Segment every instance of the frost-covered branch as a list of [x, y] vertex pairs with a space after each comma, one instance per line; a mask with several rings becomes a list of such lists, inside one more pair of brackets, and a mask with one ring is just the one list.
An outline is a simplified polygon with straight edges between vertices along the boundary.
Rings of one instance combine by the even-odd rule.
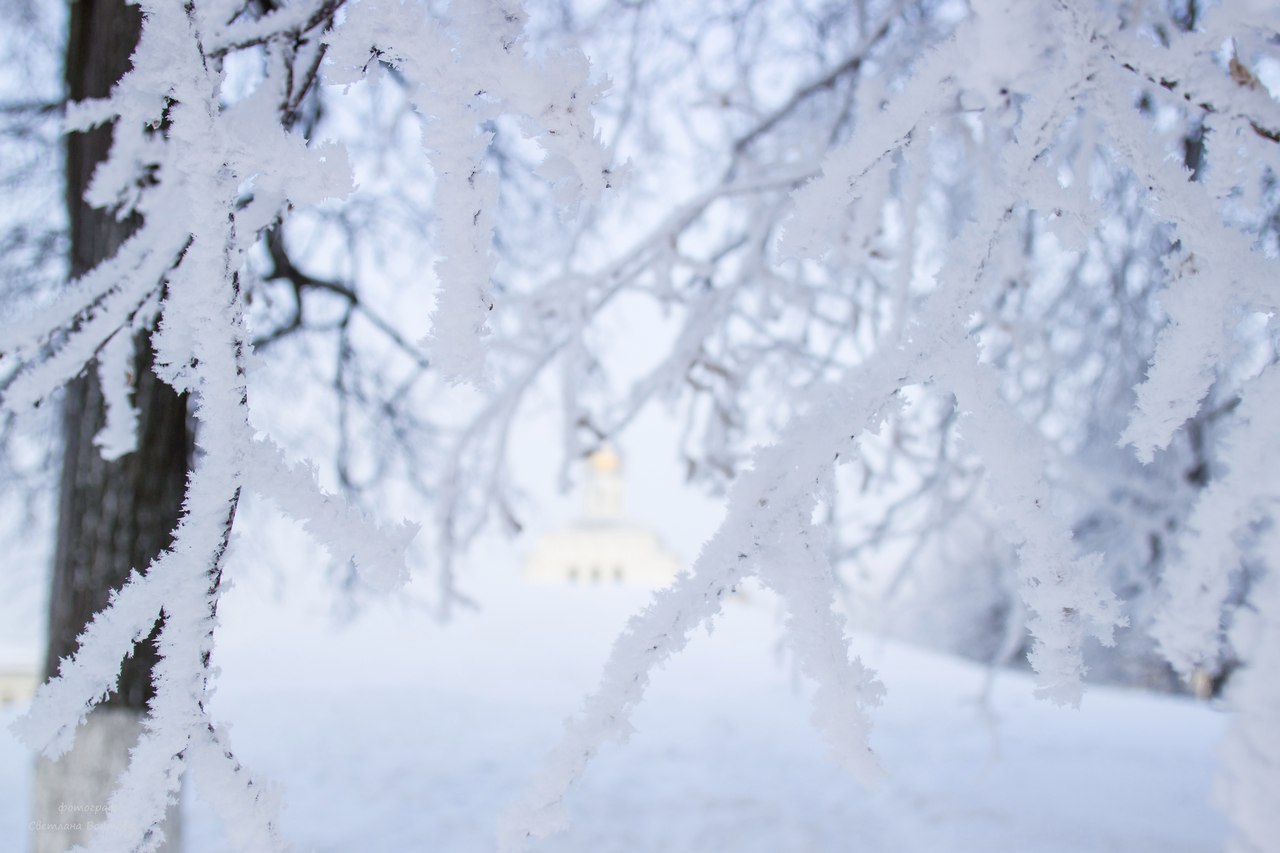
[[[728, 518], [690, 571], [627, 627], [595, 692], [501, 832], [505, 845], [513, 848], [560, 825], [565, 794], [603, 742], [626, 735], [628, 717], [654, 667], [681, 648], [693, 626], [715, 617], [715, 591], [755, 573], [779, 592], [828, 600], [838, 587], [810, 553], [843, 550], [805, 537], [833, 459], [857, 459], [866, 451], [852, 437], [877, 425], [868, 411], [849, 418], [824, 409], [841, 429], [791, 444], [801, 422], [822, 421], [812, 398], [786, 394], [776, 385], [826, 379], [825, 394], [893, 395], [910, 384], [957, 403], [959, 444], [983, 466], [989, 522], [1018, 554], [1016, 630], [1001, 638], [999, 656], [1007, 659], [1025, 625], [1041, 694], [1060, 702], [1080, 702], [1090, 638], [1106, 646], [1126, 622], [1125, 605], [1111, 589], [1118, 564], [1076, 542], [1079, 519], [1061, 484], [1083, 437], [1112, 444], [1120, 431], [1093, 436], [1109, 423], [1102, 414], [1075, 429], [1069, 388], [1105, 380], [1105, 393], [1123, 398], [1127, 373], [1154, 341], [1155, 311], [1149, 297], [1163, 272], [1125, 255], [1106, 257], [1124, 239], [1113, 236], [1130, 203], [1112, 213], [1099, 203], [1099, 185], [1142, 194], [1180, 240], [1179, 255], [1221, 266], [1236, 286], [1215, 288], [1175, 311], [1205, 344], [1201, 377], [1192, 392], [1164, 353], [1187, 347], [1157, 346], [1150, 390], [1139, 392], [1139, 416], [1167, 420], [1151, 446], [1164, 446], [1182, 422], [1196, 418], [1220, 357], [1232, 347], [1232, 309], [1271, 310], [1263, 285], [1274, 265], [1158, 147], [1133, 87], [1141, 75], [1115, 57], [1142, 37], [1117, 28], [1102, 8], [986, 2], [938, 45], [922, 52], [909, 79], [858, 76], [863, 64], [848, 59], [780, 101], [783, 112], [847, 74], [854, 93], [819, 172], [793, 193], [793, 214], [784, 227], [761, 195], [738, 200], [740, 212], [710, 204], [690, 221], [704, 228], [694, 258], [681, 249], [685, 228], [654, 230], [653, 250], [619, 290], [644, 292], [664, 306], [678, 306], [682, 320], [668, 353], [612, 402], [586, 403], [565, 385], [568, 457], [613, 434], [652, 399], [682, 396], [708, 402], [701, 463], [730, 477]], [[1042, 318], [1089, 310], [1096, 295], [1142, 332], [1113, 371], [1087, 356], [1089, 346], [1055, 339], [1034, 354], [1015, 336]], [[1009, 263], [1031, 266], [1053, 251], [1078, 252], [1074, 276], [1096, 281], [1099, 257], [1115, 266], [1113, 291], [1031, 290]], [[735, 181], [774, 169], [789, 128], [768, 111], [764, 123], [727, 136]], [[596, 312], [577, 313], [555, 349], [577, 384], [600, 371], [589, 340]], [[782, 502], [788, 521], [773, 521], [773, 501], [752, 503], [774, 453], [795, 463], [787, 474], [805, 487], [806, 503]], [[1202, 121], [1222, 119], [1269, 115], [1271, 104], [1218, 87], [1219, 106], [1192, 103]], [[946, 464], [942, 453], [911, 458], [922, 485], [903, 501], [952, 486], [925, 466]], [[605, 293], [620, 278], [567, 277], [562, 292]], [[1153, 503], [1151, 527], [1164, 532], [1162, 512], [1178, 513], [1177, 502], [1138, 489], [1134, 499]], [[787, 622], [790, 632], [830, 638], [841, 633], [813, 616]], [[762, 409], [761, 389], [781, 400], [788, 427], [746, 413]], [[922, 233], [939, 259], [930, 275], [919, 268]], [[890, 522], [869, 531], [876, 547], [901, 532]], [[811, 671], [822, 695], [840, 682], [839, 674]], [[834, 735], [834, 748], [857, 754], [860, 736]], [[842, 342], [838, 311], [850, 305], [852, 340]], [[894, 47], [883, 24], [877, 32], [877, 62]], [[732, 455], [760, 435], [768, 437], [768, 451]], [[805, 257], [796, 267], [772, 251], [780, 232], [783, 249]], [[1140, 238], [1152, 223], [1129, 215], [1128, 234]], [[960, 213], [938, 225], [938, 206], [962, 205]], [[1024, 222], [1029, 236], [1021, 247], [1009, 235]], [[935, 163], [943, 157], [965, 164], [950, 172]], [[753, 410], [741, 405], [746, 393], [757, 394]], [[939, 205], [929, 193], [955, 193]], [[1046, 250], [1041, 230], [1059, 242]]]
[[[96, 441], [105, 455], [128, 454], [137, 440], [130, 411], [131, 355], [135, 336], [149, 334], [158, 376], [191, 398], [197, 453], [171, 546], [120, 589], [79, 638], [79, 645], [16, 727], [30, 745], [54, 756], [66, 750], [89, 711], [113, 689], [120, 663], [161, 619], [156, 641], [159, 657], [144, 731], [89, 850], [150, 850], [161, 842], [161, 823], [186, 765], [196, 770], [234, 838], [257, 849], [283, 849], [272, 803], [235, 760], [224, 735], [208, 714], [209, 664], [225, 557], [244, 489], [256, 491], [296, 518], [341, 560], [354, 560], [364, 577], [381, 588], [393, 588], [406, 580], [405, 550], [416, 529], [408, 524], [386, 531], [319, 488], [315, 471], [289, 463], [271, 440], [254, 436], [247, 368], [252, 346], [245, 315], [257, 279], [243, 274], [250, 250], [290, 212], [351, 192], [350, 166], [342, 146], [313, 144], [300, 131], [300, 107], [316, 91], [326, 52], [337, 54], [329, 76], [346, 83], [363, 79], [376, 52], [394, 47], [396, 62], [410, 68], [419, 109], [442, 125], [476, 97], [474, 66], [457, 63], [452, 73], [435, 65], [434, 50], [457, 42], [463, 52], [481, 50], [501, 22], [503, 66], [491, 88], [513, 90], [483, 114], [495, 117], [513, 104], [530, 117], [529, 133], [548, 132], [546, 146], [587, 169], [599, 151], [592, 132], [585, 64], [569, 55], [537, 66], [515, 44], [522, 22], [517, 7], [478, 3], [443, 27], [430, 22], [423, 5], [325, 2], [247, 5], [229, 22], [225, 3], [143, 3], [143, 29], [132, 65], [107, 98], [73, 105], [67, 112], [72, 130], [113, 122], [114, 144], [94, 175], [88, 200], [141, 223], [116, 254], [44, 306], [0, 327], [0, 353], [15, 368], [4, 382], [2, 403], [10, 412], [36, 405], [96, 360], [109, 406], [107, 427]], [[240, 51], [257, 51], [267, 73], [246, 97], [226, 97], [223, 58]], [[488, 252], [485, 231], [449, 231], [455, 220], [475, 224], [445, 199], [438, 215], [446, 224], [441, 253]], [[461, 158], [479, 163], [485, 137], [473, 135], [482, 145], [460, 154], [448, 136], [433, 140], [436, 167], [445, 175]], [[372, 309], [366, 313], [403, 352], [413, 347]], [[341, 63], [353, 51], [365, 55], [355, 69]]]

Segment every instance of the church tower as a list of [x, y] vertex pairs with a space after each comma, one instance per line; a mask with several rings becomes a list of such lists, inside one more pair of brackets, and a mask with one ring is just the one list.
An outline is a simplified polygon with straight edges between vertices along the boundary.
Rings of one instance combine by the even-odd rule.
[[625, 515], [623, 470], [620, 455], [610, 448], [602, 448], [587, 459], [581, 517], [568, 527], [543, 536], [526, 562], [525, 577], [532, 582], [546, 583], [630, 585], [655, 588], [669, 584], [679, 569], [679, 563], [652, 531], [628, 521]]

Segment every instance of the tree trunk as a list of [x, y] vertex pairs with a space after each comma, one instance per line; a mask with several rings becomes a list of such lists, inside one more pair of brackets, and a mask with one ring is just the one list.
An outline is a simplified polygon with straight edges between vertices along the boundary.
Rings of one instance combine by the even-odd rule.
[[[106, 420], [103, 397], [94, 367], [66, 387], [63, 427], [65, 444], [50, 602], [45, 677], [55, 675], [61, 658], [74, 652], [78, 635], [135, 567], [142, 571], [169, 543], [180, 514], [192, 444], [188, 429], [186, 400], [154, 376], [148, 337], [140, 336], [135, 345], [134, 401], [139, 413], [137, 451], [111, 462], [103, 459], [93, 441]], [[33, 846], [35, 851], [61, 851], [88, 838], [91, 824], [99, 821], [119, 773], [123, 770], [153, 690], [150, 674], [157, 657], [150, 639], [124, 661], [117, 690], [94, 712], [78, 735], [76, 747], [57, 762], [37, 762]], [[66, 54], [66, 90], [71, 100], [106, 96], [127, 68], [141, 28], [139, 11], [120, 0], [72, 0]], [[66, 169], [71, 275], [79, 276], [113, 254], [137, 224], [87, 206], [82, 198], [97, 164], [107, 155], [111, 141], [110, 127], [67, 136]], [[165, 835], [177, 836], [177, 823], [171, 820]]]

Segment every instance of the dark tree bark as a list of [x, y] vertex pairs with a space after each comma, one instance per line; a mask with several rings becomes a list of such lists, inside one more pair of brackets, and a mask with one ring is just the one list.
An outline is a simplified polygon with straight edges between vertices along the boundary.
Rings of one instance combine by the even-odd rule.
[[[154, 376], [149, 343], [144, 335], [136, 343], [133, 399], [139, 411], [138, 449], [112, 463], [103, 459], [93, 441], [105, 421], [105, 408], [95, 368], [66, 387], [63, 429], [65, 444], [49, 617], [46, 676], [56, 673], [59, 659], [75, 651], [76, 639], [89, 619], [106, 605], [110, 591], [121, 586], [133, 568], [143, 570], [168, 544], [180, 513], [191, 448], [185, 400]], [[119, 0], [80, 0], [72, 3], [66, 55], [66, 84], [71, 100], [105, 96], [126, 70], [140, 31], [138, 9]], [[109, 127], [71, 135], [67, 139], [66, 184], [72, 275], [80, 275], [112, 255], [137, 224], [84, 204], [83, 196], [97, 164], [106, 156], [112, 139]], [[150, 672], [155, 662], [155, 644], [146, 641], [124, 663], [118, 688], [107, 703], [143, 710], [152, 693]]]
[[[75, 652], [79, 633], [135, 568], [144, 572], [154, 557], [168, 547], [181, 510], [192, 445], [189, 433], [186, 400], [154, 376], [148, 335], [136, 338], [132, 376], [134, 401], [139, 413], [137, 450], [115, 461], [105, 461], [93, 441], [105, 422], [105, 404], [94, 364], [66, 387], [63, 418], [64, 450], [49, 614], [45, 677], [56, 674], [60, 659]], [[123, 663], [117, 688], [79, 731], [73, 749], [56, 762], [37, 759], [33, 796], [31, 848], [35, 853], [59, 853], [92, 837], [92, 822], [66, 821], [65, 807], [105, 807], [138, 737], [148, 700], [153, 696], [152, 671], [158, 657], [153, 638], [140, 644]], [[139, 10], [121, 0], [71, 0], [65, 65], [67, 93], [71, 100], [106, 96], [127, 69], [141, 30]], [[110, 127], [68, 135], [66, 153], [66, 199], [70, 237], [70, 272], [77, 277], [113, 255], [138, 223], [86, 205], [82, 198], [97, 165], [107, 156], [113, 135]], [[166, 852], [180, 850], [180, 816], [175, 806], [165, 820]]]

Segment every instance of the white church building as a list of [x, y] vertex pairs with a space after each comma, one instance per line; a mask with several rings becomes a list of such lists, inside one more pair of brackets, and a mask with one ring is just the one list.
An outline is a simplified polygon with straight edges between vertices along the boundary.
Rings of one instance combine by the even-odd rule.
[[623, 507], [623, 477], [620, 457], [612, 449], [602, 449], [588, 458], [582, 516], [566, 528], [544, 535], [525, 563], [525, 577], [532, 582], [562, 584], [616, 584], [656, 588], [668, 585], [680, 569], [680, 563], [653, 532], [626, 519]]

